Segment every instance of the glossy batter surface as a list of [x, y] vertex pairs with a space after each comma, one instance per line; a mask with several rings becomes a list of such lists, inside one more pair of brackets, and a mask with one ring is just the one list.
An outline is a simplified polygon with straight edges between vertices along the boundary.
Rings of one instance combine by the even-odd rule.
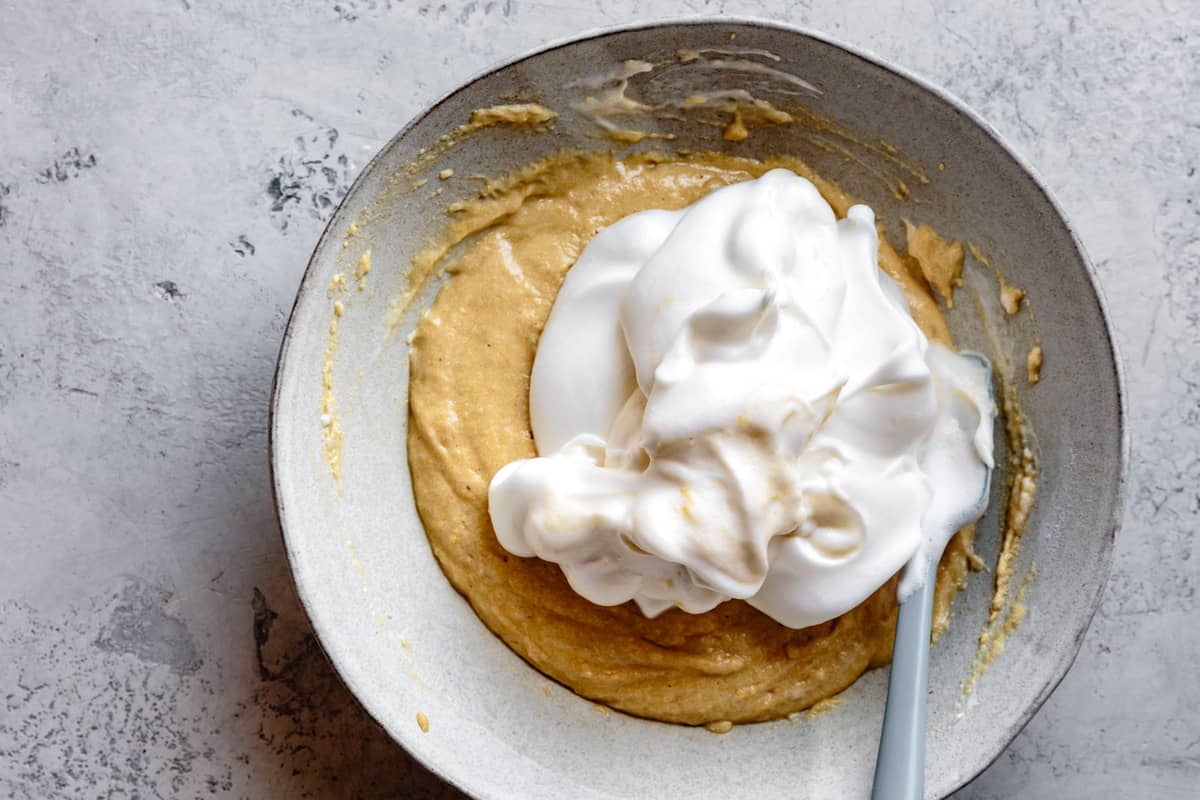
[[[782, 717], [807, 708], [845, 689], [865, 671], [890, 660], [896, 611], [894, 578], [856, 609], [832, 621], [802, 630], [788, 629], [740, 601], [730, 601], [701, 616], [673, 610], [647, 620], [632, 603], [610, 609], [594, 605], [572, 592], [556, 564], [509, 555], [497, 542], [487, 515], [487, 488], [494, 473], [511, 460], [536, 456], [528, 415], [529, 378], [539, 336], [565, 274], [592, 236], [600, 229], [637, 210], [684, 207], [720, 186], [756, 177], [772, 167], [785, 166], [812, 180], [841, 217], [852, 201], [795, 160], [752, 161], [711, 154], [687, 158], [643, 155], [619, 161], [604, 155], [563, 154], [487, 187], [479, 200], [451, 207], [452, 219], [442, 237], [414, 260], [413, 281], [423, 281], [444, 265], [452, 274], [416, 331], [411, 356], [409, 456], [417, 505], [434, 552], [447, 576], [493, 632], [536, 668], [586, 697], [636, 715], [687, 724], [760, 721]], [[918, 267], [881, 239], [880, 266], [902, 286], [916, 320], [932, 339], [949, 343], [947, 325]], [[939, 568], [934, 635], [945, 629], [951, 600], [966, 579], [971, 531], [967, 529], [953, 539]]]

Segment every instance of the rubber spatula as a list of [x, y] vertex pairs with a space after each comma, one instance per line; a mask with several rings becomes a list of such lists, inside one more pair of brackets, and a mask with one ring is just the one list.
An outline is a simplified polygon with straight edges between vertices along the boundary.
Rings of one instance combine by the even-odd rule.
[[[872, 800], [924, 800], [924, 781], [926, 705], [931, 631], [931, 617], [936, 584], [936, 570], [943, 551], [929, 552], [922, 583], [902, 600], [899, 608], [887, 699], [871, 796]], [[948, 541], [956, 531], [978, 518], [986, 506], [989, 494], [991, 469], [986, 467], [982, 491], [977, 502], [969, 508], [942, 515], [941, 519], [926, 519], [927, 529], [935, 532], [934, 541]], [[985, 357], [974, 354], [962, 354], [986, 370], [990, 392], [991, 365]], [[935, 469], [930, 476], [936, 485], [938, 480]]]

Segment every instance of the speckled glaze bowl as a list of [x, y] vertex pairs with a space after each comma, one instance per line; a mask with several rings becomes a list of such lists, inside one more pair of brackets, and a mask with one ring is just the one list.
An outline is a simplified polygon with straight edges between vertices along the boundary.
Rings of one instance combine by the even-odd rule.
[[[430, 551], [414, 506], [406, 456], [407, 337], [433, 286], [396, 328], [388, 326], [389, 305], [405, 291], [405, 269], [416, 249], [445, 222], [444, 205], [469, 195], [479, 184], [461, 177], [439, 183], [437, 173], [498, 175], [562, 148], [611, 149], [592, 122], [570, 109], [580, 98], [579, 76], [604, 74], [629, 58], [676, 65], [634, 79], [629, 93], [647, 99], [744, 87], [782, 107], [798, 101], [861, 136], [867, 148], [848, 157], [799, 124], [763, 127], [737, 145], [722, 141], [720, 127], [663, 122], [679, 139], [635, 146], [725, 150], [752, 155], [794, 153], [874, 207], [892, 225], [904, 216], [977, 244], [1014, 284], [1027, 289], [1037, 314], [1037, 331], [1026, 314], [1005, 323], [996, 306], [995, 277], [970, 263], [963, 295], [981, 298], [950, 317], [959, 344], [996, 355], [987, 325], [1002, 330], [1003, 347], [1020, 359], [1040, 334], [1047, 362], [1041, 383], [1020, 395], [1035, 432], [1041, 467], [1040, 495], [1021, 550], [1020, 571], [1036, 560], [1037, 574], [1025, 598], [1029, 614], [967, 700], [962, 692], [993, 591], [989, 574], [977, 574], [956, 603], [950, 631], [932, 651], [926, 792], [941, 798], [970, 780], [1000, 753], [1055, 688], [1074, 658], [1106, 581], [1122, 497], [1126, 453], [1120, 374], [1093, 272], [1073, 232], [1042, 185], [984, 122], [946, 94], [890, 65], [810, 33], [759, 21], [695, 20], [606, 31], [554, 46], [490, 71], [439, 101], [403, 129], [364, 170], [325, 231], [305, 274], [281, 351], [273, 402], [271, 451], [278, 510], [298, 591], [329, 658], [366, 709], [408, 751], [448, 781], [479, 798], [851, 798], [868, 794], [886, 688], [886, 670], [871, 671], [845, 692], [842, 706], [813, 718], [738, 727], [726, 735], [648, 721], [601, 709], [537, 673], [490, 633], [443, 576]], [[411, 169], [419, 154], [482, 106], [537, 100], [562, 114], [548, 132], [489, 127]], [[332, 479], [321, 442], [322, 373], [328, 351], [343, 433], [343, 494]], [[677, 62], [679, 49], [730, 49], [815, 85], [817, 95], [773, 73], [686, 68]], [[331, 277], [351, 270], [366, 247], [374, 260], [363, 291], [347, 287], [336, 343], [330, 346]], [[927, 184], [908, 176], [909, 197], [900, 202], [878, 177], [890, 167], [880, 140], [893, 144], [931, 176]], [[986, 561], [994, 561], [1000, 542], [994, 510], [981, 523], [977, 548]], [[991, 508], [1003, 503], [1004, 475], [997, 475]]]

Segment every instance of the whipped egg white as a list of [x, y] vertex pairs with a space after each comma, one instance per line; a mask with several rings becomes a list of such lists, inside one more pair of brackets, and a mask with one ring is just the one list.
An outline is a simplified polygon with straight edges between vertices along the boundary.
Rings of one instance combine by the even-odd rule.
[[509, 463], [494, 476], [489, 489], [489, 512], [499, 541], [510, 553], [558, 563], [575, 592], [602, 606], [634, 601], [648, 617], [673, 607], [700, 614], [733, 597], [744, 600], [786, 626], [801, 628], [834, 618], [858, 605], [907, 564], [900, 592], [918, 587], [956, 527], [979, 515], [993, 462], [992, 430], [995, 411], [986, 362], [930, 342], [912, 319], [900, 290], [877, 266], [878, 241], [872, 209], [858, 204], [840, 221], [810, 181], [778, 168], [759, 179], [720, 188], [684, 210], [636, 212], [596, 234], [568, 273], [538, 345], [531, 381], [530, 417], [539, 457]]

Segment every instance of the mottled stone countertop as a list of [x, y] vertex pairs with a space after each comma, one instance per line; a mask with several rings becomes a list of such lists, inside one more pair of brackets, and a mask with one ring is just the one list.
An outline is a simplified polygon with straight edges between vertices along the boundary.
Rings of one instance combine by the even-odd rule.
[[275, 519], [267, 469], [267, 405], [278, 344], [308, 252], [357, 169], [421, 106], [489, 64], [584, 29], [667, 14], [738, 13], [788, 20], [863, 46], [934, 80], [971, 104], [1037, 167], [1073, 219], [1100, 272], [1127, 369], [1134, 452], [1127, 513], [1105, 599], [1069, 677], [1006, 753], [959, 797], [1195, 797], [1200, 780], [1200, 635], [1195, 532], [1200, 522], [1200, 20], [1193, 0], [952, 4], [943, 0], [900, 2], [561, 0], [130, 0], [78, 3], [0, 3], [0, 796], [21, 798], [278, 797], [343, 796], [457, 797], [375, 729], [326, 664], [295, 599]]

